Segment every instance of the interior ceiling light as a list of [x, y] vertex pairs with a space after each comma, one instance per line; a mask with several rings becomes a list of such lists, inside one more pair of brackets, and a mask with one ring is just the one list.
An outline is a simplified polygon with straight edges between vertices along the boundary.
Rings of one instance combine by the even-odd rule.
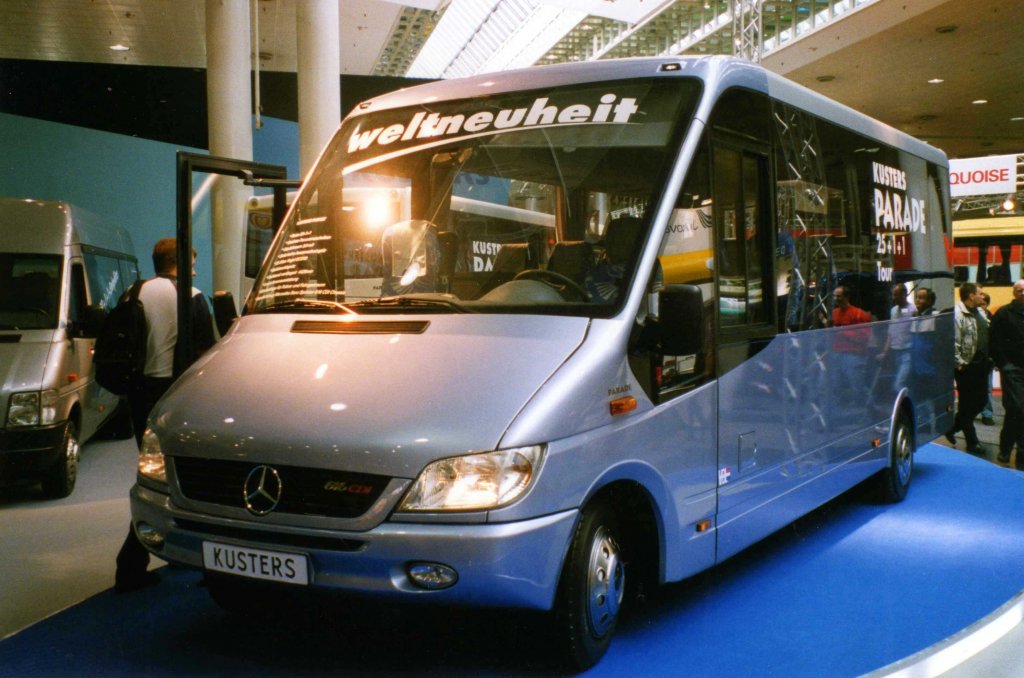
[[937, 33], [944, 34], [949, 34], [955, 32], [959, 26], [953, 25], [944, 25], [946, 26], [941, 26], [935, 29]]
[[1011, 212], [1015, 210], [1016, 206], [1015, 197], [1011, 195], [1008, 195], [1001, 204], [1002, 209], [1007, 212]]
[[939, 84], [944, 82], [944, 79], [940, 78], [933, 78], [929, 80], [928, 81], [929, 84]]
[[1024, 116], [1016, 116], [1010, 118], [1010, 121], [1017, 122], [1024, 121]]
[[114, 45], [109, 46], [109, 49], [116, 52], [120, 52], [129, 51], [130, 47], [123, 44], [119, 43]]
[[980, 105], [987, 104], [989, 100], [983, 99], [977, 99], [971, 102], [975, 105]]

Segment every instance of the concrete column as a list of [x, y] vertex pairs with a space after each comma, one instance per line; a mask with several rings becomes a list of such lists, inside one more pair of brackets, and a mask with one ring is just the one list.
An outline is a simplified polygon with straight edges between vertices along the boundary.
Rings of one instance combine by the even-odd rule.
[[324, 146], [336, 130], [340, 121], [340, 37], [338, 0], [303, 0], [296, 3], [298, 117], [300, 150], [300, 174], [304, 178]]
[[[209, 144], [210, 155], [249, 161], [253, 160], [251, 83], [250, 0], [206, 0], [207, 91]], [[240, 304], [242, 264], [244, 256], [244, 234], [243, 223], [246, 202], [252, 193], [252, 188], [243, 185], [238, 178], [222, 176], [215, 181], [211, 194], [213, 280], [214, 290], [203, 290], [208, 294], [218, 290], [230, 290]], [[199, 260], [204, 261], [205, 253], [199, 252]]]

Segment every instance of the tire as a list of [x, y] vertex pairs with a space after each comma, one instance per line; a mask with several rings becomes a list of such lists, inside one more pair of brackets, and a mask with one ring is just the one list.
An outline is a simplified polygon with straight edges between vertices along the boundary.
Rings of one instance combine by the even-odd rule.
[[889, 459], [889, 465], [879, 474], [876, 484], [877, 495], [880, 500], [887, 503], [895, 503], [903, 500], [909, 489], [913, 474], [914, 457], [915, 447], [913, 430], [906, 415], [899, 414], [891, 432]]
[[79, 463], [80, 449], [77, 427], [73, 421], [69, 420], [65, 426], [60, 456], [51, 468], [46, 471], [42, 478], [42, 491], [47, 498], [56, 499], [67, 497], [72, 493], [76, 483]]
[[569, 670], [582, 671], [596, 664], [606, 652], [617, 624], [625, 590], [626, 574], [623, 558], [620, 522], [610, 507], [603, 503], [595, 503], [584, 509], [571, 542], [557, 591], [554, 612], [556, 650], [561, 661]]

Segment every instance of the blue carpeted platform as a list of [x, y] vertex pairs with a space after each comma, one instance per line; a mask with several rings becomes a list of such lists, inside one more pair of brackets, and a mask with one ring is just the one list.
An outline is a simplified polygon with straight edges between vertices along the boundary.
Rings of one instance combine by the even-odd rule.
[[[918, 452], [915, 482], [907, 499], [898, 505], [876, 505], [852, 492], [720, 566], [693, 579], [658, 590], [643, 608], [625, 619], [607, 657], [587, 675], [785, 676], [857, 676], [924, 649], [987, 615], [1024, 587], [1024, 475], [937, 445], [926, 445]], [[122, 596], [107, 591], [0, 642], [0, 675], [393, 675], [545, 675], [544, 630], [536, 615], [508, 612], [479, 612], [365, 605], [322, 611], [276, 611], [280, 619], [240, 621], [222, 614], [202, 589], [198, 573], [163, 568], [163, 582], [157, 588]]]

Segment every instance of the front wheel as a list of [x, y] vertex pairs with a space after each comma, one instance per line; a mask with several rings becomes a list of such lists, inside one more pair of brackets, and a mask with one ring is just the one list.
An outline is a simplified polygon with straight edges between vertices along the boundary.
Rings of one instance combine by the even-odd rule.
[[906, 415], [899, 415], [891, 432], [890, 444], [889, 465], [879, 474], [876, 485], [879, 497], [883, 502], [892, 503], [901, 501], [906, 495], [909, 489], [913, 473], [913, 459], [915, 448], [913, 431]]
[[77, 428], [74, 422], [69, 420], [65, 426], [61, 452], [59, 457], [43, 476], [42, 481], [43, 492], [46, 497], [56, 499], [67, 497], [71, 494], [76, 484], [80, 451]]
[[625, 569], [621, 544], [620, 524], [611, 508], [602, 502], [587, 507], [581, 516], [569, 548], [558, 589], [554, 614], [560, 656], [570, 669], [581, 671], [595, 664], [606, 652], [618, 621], [625, 587]]

